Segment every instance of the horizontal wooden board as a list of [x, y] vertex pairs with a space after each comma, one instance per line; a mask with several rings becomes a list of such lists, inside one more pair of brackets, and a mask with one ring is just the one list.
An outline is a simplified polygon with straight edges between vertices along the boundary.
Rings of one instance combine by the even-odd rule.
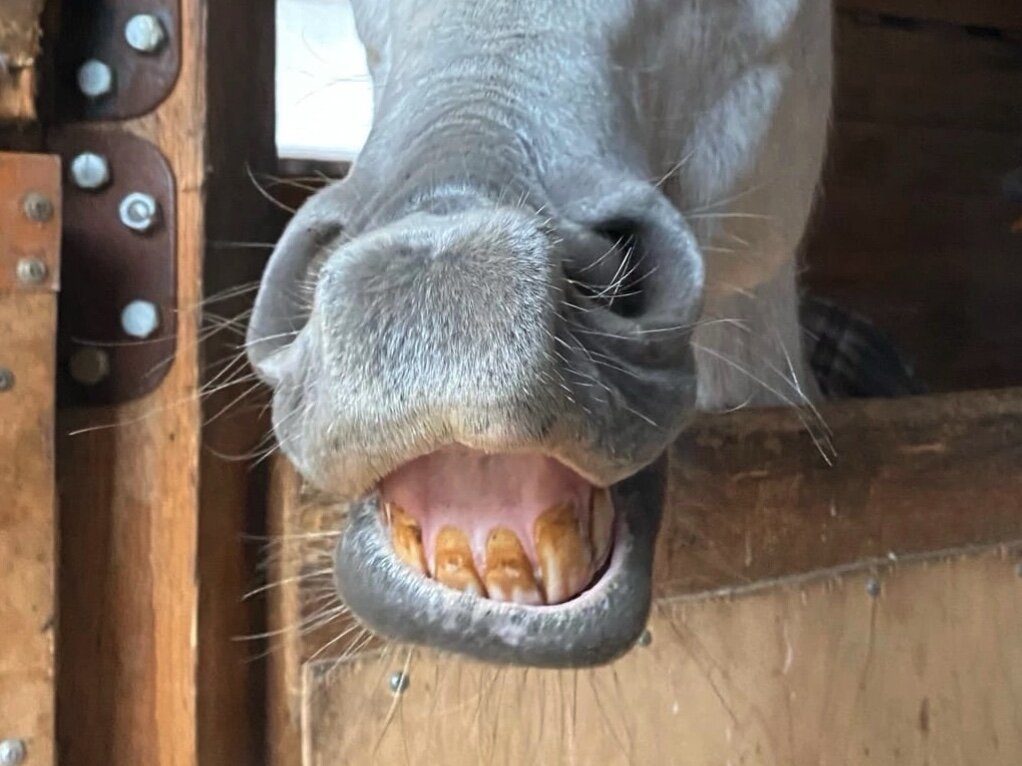
[[[1022, 763], [1022, 640], [1022, 582], [1015, 572], [1018, 548], [885, 567], [875, 572], [781, 587], [739, 598], [660, 601], [650, 624], [652, 642], [605, 669], [562, 672], [495, 668], [396, 647], [348, 662], [313, 661], [305, 669], [305, 766], [325, 766], [340, 763], [538, 764], [814, 766], [818, 764], [875, 764], [879, 766], [962, 766]], [[389, 686], [392, 673], [406, 672], [408, 689], [396, 698]], [[875, 598], [869, 594], [874, 576], [880, 590]]]

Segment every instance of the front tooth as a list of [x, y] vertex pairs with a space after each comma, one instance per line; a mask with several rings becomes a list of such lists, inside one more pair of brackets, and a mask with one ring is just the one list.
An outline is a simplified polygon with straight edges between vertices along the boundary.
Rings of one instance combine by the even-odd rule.
[[545, 512], [536, 520], [534, 527], [534, 540], [548, 604], [554, 604], [566, 601], [581, 591], [591, 578], [591, 558], [589, 546], [582, 538], [577, 515], [572, 504], [564, 503]]
[[597, 489], [594, 493], [592, 504], [592, 513], [590, 531], [590, 539], [592, 546], [593, 561], [597, 567], [602, 566], [610, 552], [613, 531], [614, 513], [609, 490]]
[[441, 583], [455, 590], [471, 592], [479, 596], [486, 596], [486, 591], [475, 569], [472, 553], [467, 536], [460, 530], [454, 527], [447, 526], [440, 530], [436, 542], [434, 576]]
[[486, 546], [486, 558], [485, 585], [490, 598], [497, 601], [512, 602], [529, 605], [536, 605], [544, 603], [543, 598], [533, 574], [532, 567], [519, 539], [513, 531], [505, 528], [495, 528], [489, 534]]
[[395, 504], [386, 504], [386, 514], [391, 530], [391, 537], [393, 546], [398, 558], [414, 570], [423, 575], [427, 575], [427, 564], [424, 552], [421, 529], [420, 525], [400, 506]]

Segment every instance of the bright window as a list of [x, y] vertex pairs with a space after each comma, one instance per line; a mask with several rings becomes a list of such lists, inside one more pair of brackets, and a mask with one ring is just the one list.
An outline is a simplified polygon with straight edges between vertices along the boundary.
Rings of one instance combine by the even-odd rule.
[[365, 54], [356, 32], [349, 0], [277, 0], [276, 144], [281, 160], [301, 160], [335, 162], [351, 162], [363, 146], [371, 124], [372, 112], [372, 91], [365, 60]]

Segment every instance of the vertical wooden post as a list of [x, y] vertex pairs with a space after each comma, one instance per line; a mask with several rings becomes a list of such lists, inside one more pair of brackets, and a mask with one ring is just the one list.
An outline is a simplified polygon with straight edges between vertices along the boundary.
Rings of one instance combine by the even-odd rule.
[[[0, 154], [0, 435], [0, 741], [10, 750], [23, 747], [32, 764], [54, 764], [54, 743], [55, 513], [53, 436], [55, 385], [54, 372], [60, 218], [60, 168], [57, 158], [39, 155]], [[24, 211], [28, 194], [39, 194], [51, 206], [49, 214], [33, 220]]]
[[204, 231], [202, 193], [205, 170], [205, 16], [207, 3], [202, 0], [181, 0], [182, 68], [174, 91], [154, 112], [123, 126], [159, 146], [175, 174], [177, 212], [178, 334], [176, 360], [158, 391], [139, 401], [113, 408], [65, 410], [60, 413], [57, 436], [62, 543], [60, 561], [61, 624], [57, 729], [62, 763], [113, 766], [191, 766], [196, 763], [197, 565], [199, 440], [199, 356], [197, 346]]

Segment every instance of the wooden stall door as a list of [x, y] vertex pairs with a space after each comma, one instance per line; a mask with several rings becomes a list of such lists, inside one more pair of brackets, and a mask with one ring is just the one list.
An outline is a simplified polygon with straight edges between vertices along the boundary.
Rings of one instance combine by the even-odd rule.
[[43, 155], [0, 154], [0, 764], [54, 764], [55, 503], [54, 450], [56, 295], [59, 235], [59, 161]]

